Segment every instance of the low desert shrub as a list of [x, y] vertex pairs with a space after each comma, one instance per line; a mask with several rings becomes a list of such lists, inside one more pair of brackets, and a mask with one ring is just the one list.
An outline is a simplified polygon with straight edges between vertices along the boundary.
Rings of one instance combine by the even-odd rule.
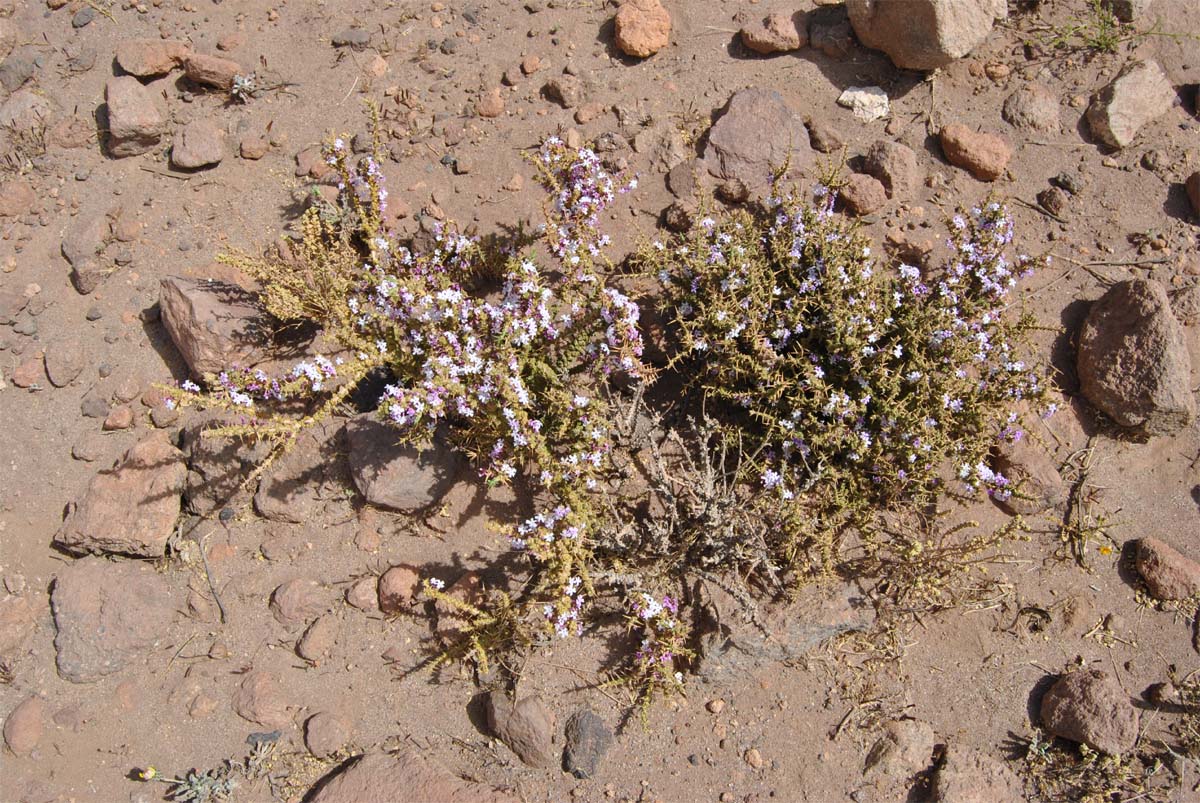
[[816, 204], [806, 204], [778, 187], [764, 210], [700, 216], [690, 231], [669, 242], [655, 242], [642, 259], [663, 281], [682, 345], [677, 362], [745, 445], [741, 479], [760, 488], [757, 500], [778, 523], [773, 545], [810, 574], [827, 570], [843, 561], [839, 535], [853, 530], [860, 559], [891, 553], [897, 559], [919, 562], [925, 541], [892, 534], [881, 523], [880, 512], [925, 514], [949, 494], [972, 496], [983, 491], [1003, 499], [1014, 491], [1008, 479], [989, 467], [989, 453], [999, 440], [1024, 437], [1020, 409], [1043, 406], [1047, 387], [1040, 368], [1025, 355], [1033, 318], [1010, 308], [1018, 281], [1033, 271], [1039, 260], [1005, 256], [1013, 234], [1011, 220], [999, 203], [988, 203], [949, 221], [951, 258], [936, 271], [902, 264], [894, 272], [872, 254], [870, 241], [856, 225], [833, 213], [834, 194], [820, 185]]

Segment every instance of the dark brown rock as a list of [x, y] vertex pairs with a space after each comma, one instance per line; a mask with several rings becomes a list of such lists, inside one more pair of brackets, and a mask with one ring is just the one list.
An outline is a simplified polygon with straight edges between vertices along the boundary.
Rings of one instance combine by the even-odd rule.
[[555, 724], [554, 714], [545, 704], [540, 697], [532, 696], [524, 698], [514, 704], [503, 691], [493, 691], [488, 696], [486, 706], [489, 728], [528, 765], [538, 767], [549, 767], [556, 764], [557, 754], [554, 748]]
[[613, 732], [600, 717], [590, 710], [583, 709], [576, 712], [568, 719], [565, 730], [564, 768], [578, 779], [594, 778], [599, 763], [613, 742]]
[[423, 449], [401, 443], [399, 431], [367, 414], [352, 419], [346, 423], [349, 468], [355, 485], [371, 505], [409, 512], [429, 507], [439, 501], [456, 481], [461, 462], [457, 453], [440, 438], [435, 438], [433, 446]]
[[341, 419], [328, 419], [305, 430], [290, 450], [277, 459], [262, 479], [254, 499], [255, 510], [270, 520], [302, 524], [323, 515], [328, 501], [335, 502], [343, 498], [350, 479], [342, 458], [344, 423]]

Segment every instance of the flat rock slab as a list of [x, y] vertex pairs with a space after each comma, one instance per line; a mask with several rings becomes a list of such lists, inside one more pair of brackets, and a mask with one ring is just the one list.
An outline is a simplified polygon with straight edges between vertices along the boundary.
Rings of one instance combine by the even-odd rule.
[[373, 753], [362, 757], [346, 768], [322, 780], [306, 799], [311, 803], [364, 803], [368, 801], [421, 801], [425, 803], [519, 803], [519, 798], [482, 784], [472, 783], [458, 778], [415, 751], [406, 749], [395, 753]]
[[54, 539], [54, 545], [73, 553], [112, 553], [161, 558], [181, 510], [181, 496], [186, 476], [184, 457], [168, 440], [165, 432], [156, 432], [131, 448], [112, 470], [99, 472], [91, 481], [83, 497], [74, 507]]
[[869, 628], [874, 620], [874, 611], [851, 586], [808, 587], [792, 604], [759, 609], [757, 623], [750, 620], [735, 600], [722, 590], [709, 583], [706, 594], [698, 594], [704, 586], [697, 586], [698, 598], [703, 600], [696, 628], [700, 642], [700, 677], [709, 683], [724, 683], [770, 663], [796, 661], [840, 634]]
[[89, 556], [71, 564], [56, 579], [51, 594], [51, 606], [57, 633], [54, 642], [57, 653], [56, 660], [59, 675], [70, 682], [88, 683], [120, 671], [131, 662], [154, 648], [166, 634], [175, 612], [172, 590], [165, 577], [149, 566], [139, 563], [112, 562]]

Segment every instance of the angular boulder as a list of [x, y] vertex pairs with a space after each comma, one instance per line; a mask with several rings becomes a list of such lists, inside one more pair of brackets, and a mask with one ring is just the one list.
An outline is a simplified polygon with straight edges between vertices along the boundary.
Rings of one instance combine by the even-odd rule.
[[164, 325], [192, 373], [198, 377], [219, 373], [234, 365], [250, 367], [262, 358], [261, 347], [267, 335], [265, 314], [249, 291], [228, 282], [168, 276], [160, 282], [160, 310]]
[[1159, 65], [1152, 61], [1137, 61], [1129, 64], [1105, 87], [1093, 99], [1086, 113], [1086, 118], [1092, 135], [1101, 142], [1115, 148], [1124, 148], [1132, 143], [1142, 126], [1165, 113], [1171, 108], [1177, 94]]
[[720, 180], [738, 180], [752, 191], [769, 187], [774, 171], [787, 165], [790, 170], [799, 171], [811, 166], [814, 159], [806, 126], [803, 121], [787, 104], [780, 94], [772, 90], [749, 88], [735, 93], [729, 101], [726, 110], [710, 129], [703, 157], [708, 171]]
[[161, 558], [181, 510], [181, 496], [186, 476], [186, 467], [183, 454], [170, 443], [165, 432], [158, 431], [152, 434], [132, 447], [112, 469], [98, 473], [91, 481], [82, 499], [74, 505], [53, 541], [54, 545], [72, 553], [111, 553]]
[[1191, 390], [1191, 364], [1182, 327], [1174, 315], [1165, 289], [1155, 281], [1136, 279], [1116, 283], [1091, 307], [1080, 335], [1077, 368], [1082, 393], [1091, 403], [1119, 424], [1145, 436], [1174, 434], [1190, 424], [1196, 416], [1196, 402]]
[[850, 0], [846, 4], [850, 21], [859, 40], [867, 47], [884, 51], [898, 68], [918, 70], [932, 70], [942, 67], [967, 54], [989, 34], [996, 19], [1004, 18], [1007, 13], [1006, 0]]
[[111, 156], [119, 158], [137, 155], [148, 152], [158, 145], [167, 128], [167, 119], [153, 91], [131, 76], [119, 76], [108, 80], [105, 90], [108, 124], [108, 150]]

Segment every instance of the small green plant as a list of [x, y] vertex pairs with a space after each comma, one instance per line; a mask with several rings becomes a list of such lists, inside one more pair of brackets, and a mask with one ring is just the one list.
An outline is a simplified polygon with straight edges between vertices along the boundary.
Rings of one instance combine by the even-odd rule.
[[1107, 3], [1102, 0], [1088, 0], [1087, 10], [1084, 15], [1064, 25], [1051, 27], [1046, 30], [1042, 43], [1053, 50], [1084, 51], [1095, 53], [1115, 53], [1121, 43], [1131, 37], [1122, 30], [1122, 26]]
[[1022, 767], [1040, 798], [1048, 803], [1109, 803], [1113, 801], [1156, 801], [1163, 803], [1172, 799], [1170, 784], [1166, 783], [1168, 772], [1160, 757], [1144, 745], [1122, 756], [1105, 755], [1082, 744], [1065, 748], [1036, 729], [1027, 741]]
[[657, 596], [643, 590], [630, 594], [629, 609], [626, 618], [629, 630], [640, 636], [640, 643], [627, 668], [608, 683], [628, 686], [634, 692], [637, 706], [644, 725], [648, 720], [649, 708], [658, 697], [682, 694], [684, 686], [684, 669], [695, 659], [695, 652], [688, 646], [690, 631], [680, 616], [679, 602], [669, 595]]
[[153, 765], [135, 772], [136, 778], [146, 782], [160, 782], [169, 785], [165, 798], [180, 803], [217, 803], [234, 799], [235, 793], [245, 784], [249, 784], [265, 777], [272, 767], [276, 744], [271, 741], [258, 741], [241, 761], [227, 759], [217, 767], [205, 770], [190, 769], [182, 778], [161, 776]]

